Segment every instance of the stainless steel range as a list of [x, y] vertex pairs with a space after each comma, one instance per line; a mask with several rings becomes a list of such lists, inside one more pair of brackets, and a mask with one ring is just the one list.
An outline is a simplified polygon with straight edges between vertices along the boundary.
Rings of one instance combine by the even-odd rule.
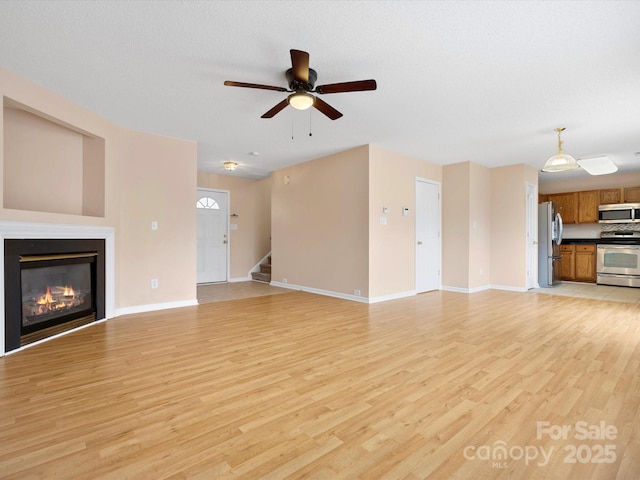
[[597, 284], [634, 287], [640, 287], [640, 231], [626, 229], [622, 230], [617, 230], [603, 231], [600, 238], [607, 239], [613, 243], [602, 243], [597, 245]]

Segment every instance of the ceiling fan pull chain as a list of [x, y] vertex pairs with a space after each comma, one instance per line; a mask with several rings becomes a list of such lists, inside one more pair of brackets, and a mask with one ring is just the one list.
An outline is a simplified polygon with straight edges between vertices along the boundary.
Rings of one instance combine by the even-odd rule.
[[313, 136], [312, 135], [312, 131], [311, 116], [311, 110], [309, 110], [309, 137]]

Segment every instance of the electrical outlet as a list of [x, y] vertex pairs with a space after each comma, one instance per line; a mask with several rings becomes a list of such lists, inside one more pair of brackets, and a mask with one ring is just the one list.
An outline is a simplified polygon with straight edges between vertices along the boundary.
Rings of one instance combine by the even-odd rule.
[[361, 296], [361, 291], [357, 289], [355, 289], [354, 292], [354, 296]]
[[157, 289], [158, 287], [158, 279], [151, 279], [151, 288], [153, 289]]
[[158, 223], [156, 221], [152, 221], [151, 224], [151, 230], [157, 230], [158, 228]]
[[287, 278], [286, 277], [282, 279], [282, 283], [288, 283]]

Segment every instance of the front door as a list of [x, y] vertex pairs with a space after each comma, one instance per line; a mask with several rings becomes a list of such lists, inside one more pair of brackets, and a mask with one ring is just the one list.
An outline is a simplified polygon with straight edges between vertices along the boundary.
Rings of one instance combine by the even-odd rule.
[[423, 180], [417, 179], [415, 184], [416, 206], [416, 216], [415, 220], [416, 228], [416, 293], [440, 289], [441, 244], [440, 239], [440, 184]]
[[228, 249], [228, 192], [204, 189], [198, 189], [197, 210], [197, 283], [204, 283], [223, 282], [227, 281]]

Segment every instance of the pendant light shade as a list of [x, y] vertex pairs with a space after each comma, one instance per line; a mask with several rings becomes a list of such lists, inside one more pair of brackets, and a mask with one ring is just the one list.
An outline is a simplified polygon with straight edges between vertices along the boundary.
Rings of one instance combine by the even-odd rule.
[[549, 158], [542, 169], [543, 172], [561, 172], [575, 169], [579, 166], [576, 160], [571, 156], [564, 153], [562, 149], [562, 144], [564, 143], [561, 139], [561, 132], [565, 130], [564, 126], [555, 129], [558, 133], [558, 153]]

